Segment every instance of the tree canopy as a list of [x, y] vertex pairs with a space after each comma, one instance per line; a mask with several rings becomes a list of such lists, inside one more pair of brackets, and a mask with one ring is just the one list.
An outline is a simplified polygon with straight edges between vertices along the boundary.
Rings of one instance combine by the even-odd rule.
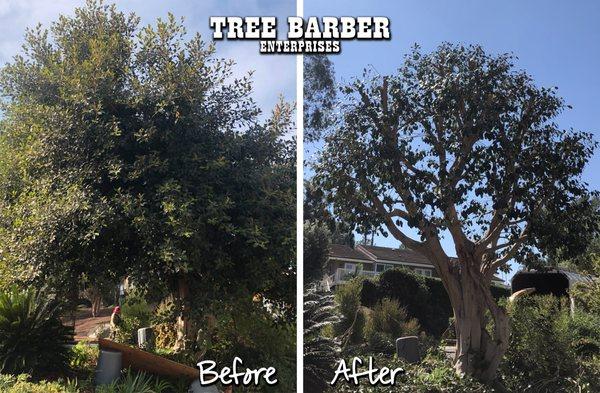
[[[492, 55], [476, 45], [467, 46], [445, 43], [426, 55], [416, 46], [393, 75], [382, 76], [366, 70], [362, 77], [341, 88], [340, 105], [315, 168], [315, 180], [326, 193], [338, 216], [352, 217], [356, 229], [366, 234], [375, 227], [385, 235], [390, 234], [405, 246], [420, 253], [432, 262], [445, 287], [453, 307], [457, 339], [455, 366], [457, 372], [469, 374], [485, 382], [493, 382], [500, 361], [508, 346], [509, 322], [505, 309], [497, 304], [489, 290], [493, 274], [514, 258], [526, 265], [540, 264], [561, 244], [561, 252], [583, 253], [587, 245], [586, 235], [597, 232], [598, 214], [590, 208], [595, 193], [580, 177], [596, 146], [590, 132], [560, 128], [556, 119], [569, 106], [558, 96], [556, 87], [538, 87], [528, 73], [515, 67], [513, 55]], [[440, 243], [443, 235], [451, 238], [456, 256], [448, 255]]]
[[[57, 289], [82, 273], [114, 276], [130, 275], [139, 283], [170, 282], [179, 275], [190, 275], [203, 296], [227, 296], [240, 291], [271, 292], [293, 304], [295, 154], [292, 141], [285, 138], [291, 127], [292, 108], [283, 102], [266, 118], [253, 100], [251, 75], [234, 77], [235, 62], [217, 57], [214, 45], [204, 43], [199, 34], [189, 35], [181, 22], [171, 15], [153, 25], [141, 26], [138, 17], [121, 13], [114, 7], [90, 0], [72, 16], [62, 16], [47, 29], [40, 26], [27, 31], [23, 51], [1, 70], [0, 91], [4, 98], [0, 128], [0, 263], [15, 281], [27, 283], [52, 282]], [[275, 292], [283, 281], [287, 290]]]
[[[495, 270], [517, 255], [532, 257], [549, 241], [566, 231], [555, 229], [570, 225], [570, 234], [575, 236], [574, 225], [594, 225], [594, 215], [572, 217], [579, 211], [589, 212], [591, 192], [580, 176], [596, 145], [590, 133], [560, 128], [554, 120], [568, 106], [556, 93], [556, 88], [538, 88], [526, 72], [514, 69], [513, 56], [507, 54], [496, 56], [488, 54], [479, 46], [466, 47], [444, 44], [431, 54], [422, 54], [418, 47], [409, 54], [396, 74], [384, 77], [365, 71], [363, 77], [344, 87], [341, 113], [316, 168], [318, 180], [334, 202], [337, 210], [347, 217], [350, 211], [357, 225], [368, 226], [375, 225], [397, 237], [407, 246], [415, 249], [434, 242], [447, 230], [457, 245], [474, 248], [480, 256], [485, 254], [490, 270]], [[416, 229], [420, 236], [416, 239], [410, 238], [403, 229], [408, 227]], [[571, 236], [574, 246], [583, 247]], [[542, 214], [553, 219], [538, 220]], [[534, 259], [519, 258], [523, 262]]]

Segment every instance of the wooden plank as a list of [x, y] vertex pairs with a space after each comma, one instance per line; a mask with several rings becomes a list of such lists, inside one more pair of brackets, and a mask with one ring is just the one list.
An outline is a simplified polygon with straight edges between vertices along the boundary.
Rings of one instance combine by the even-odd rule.
[[98, 342], [100, 349], [117, 351], [122, 353], [122, 362], [123, 368], [130, 368], [140, 371], [175, 378], [193, 380], [199, 378], [199, 370], [195, 368], [179, 363], [145, 351], [109, 340], [99, 337]]

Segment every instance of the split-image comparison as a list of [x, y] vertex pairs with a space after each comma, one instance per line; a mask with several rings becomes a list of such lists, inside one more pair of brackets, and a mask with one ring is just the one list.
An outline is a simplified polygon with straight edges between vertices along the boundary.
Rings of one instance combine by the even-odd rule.
[[[600, 215], [598, 166], [600, 59], [600, 5], [592, 1], [477, 4], [465, 1], [303, 2], [303, 16], [387, 16], [390, 40], [342, 40], [337, 54], [304, 54], [300, 70], [295, 54], [260, 54], [258, 40], [213, 40], [210, 16], [276, 16], [279, 39], [285, 39], [287, 16], [297, 16], [297, 2], [96, 1], [68, 0], [56, 3], [8, 0], [0, 4], [0, 383], [0, 393], [320, 392], [600, 392]], [[297, 178], [303, 179], [303, 192], [298, 196]]]

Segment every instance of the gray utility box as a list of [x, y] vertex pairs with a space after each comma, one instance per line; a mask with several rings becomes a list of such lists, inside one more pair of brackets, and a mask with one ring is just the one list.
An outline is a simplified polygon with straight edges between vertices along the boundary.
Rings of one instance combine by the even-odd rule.
[[398, 357], [405, 360], [410, 363], [416, 363], [421, 360], [419, 350], [419, 340], [417, 336], [408, 336], [396, 339], [396, 352]]

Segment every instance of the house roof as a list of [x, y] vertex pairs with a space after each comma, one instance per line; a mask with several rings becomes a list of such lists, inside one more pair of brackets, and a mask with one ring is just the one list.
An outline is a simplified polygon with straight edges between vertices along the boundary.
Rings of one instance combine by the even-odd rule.
[[[385, 261], [406, 264], [412, 264], [427, 265], [434, 269], [433, 264], [425, 257], [415, 251], [408, 249], [401, 249], [377, 246], [362, 245], [358, 245], [354, 248], [347, 245], [335, 244], [331, 244], [329, 254], [330, 258], [361, 260], [367, 262]], [[493, 281], [502, 282], [504, 280], [494, 274]]]
[[352, 259], [365, 260], [370, 262], [374, 261], [370, 258], [367, 255], [359, 251], [358, 250], [347, 245], [337, 244], [331, 244], [329, 254], [330, 257], [337, 258], [345, 258]]
[[376, 246], [358, 245], [357, 249], [366, 251], [366, 255], [371, 254], [378, 260], [383, 260], [404, 263], [413, 263], [433, 266], [431, 262], [427, 258], [416, 252], [408, 249], [399, 249]]

